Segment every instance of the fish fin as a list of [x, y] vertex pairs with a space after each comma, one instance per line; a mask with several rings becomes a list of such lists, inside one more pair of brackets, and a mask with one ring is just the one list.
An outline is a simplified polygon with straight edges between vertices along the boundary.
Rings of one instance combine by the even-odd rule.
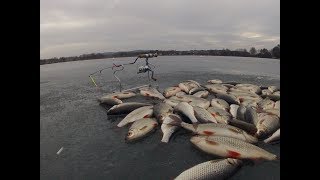
[[180, 126], [182, 122], [182, 120], [177, 116], [173, 115], [169, 115], [166, 117], [170, 117], [168, 118], [172, 119], [172, 122], [166, 123], [162, 123], [164, 124], [176, 126]]

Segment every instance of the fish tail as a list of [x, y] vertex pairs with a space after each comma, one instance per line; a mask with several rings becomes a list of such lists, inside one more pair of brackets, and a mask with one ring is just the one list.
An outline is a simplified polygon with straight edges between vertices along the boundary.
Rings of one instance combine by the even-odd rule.
[[167, 118], [170, 118], [170, 121], [169, 122], [165, 122], [165, 119], [163, 123], [164, 124], [166, 124], [176, 126], [181, 126], [182, 120], [177, 116], [172, 115], [168, 115]]

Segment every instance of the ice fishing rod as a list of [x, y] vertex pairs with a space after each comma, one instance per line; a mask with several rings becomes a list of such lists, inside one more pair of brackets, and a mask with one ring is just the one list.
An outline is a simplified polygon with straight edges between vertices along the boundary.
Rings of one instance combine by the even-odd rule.
[[[148, 72], [148, 79], [150, 84], [150, 78], [155, 81], [158, 80], [152, 76], [154, 76], [154, 72], [152, 69], [156, 68], [155, 67], [153, 64], [149, 63], [148, 59], [150, 58], [157, 57], [158, 55], [158, 51], [155, 51], [157, 52], [153, 54], [151, 53], [145, 54], [141, 54], [136, 58], [134, 62], [127, 63], [123, 64], [118, 64], [118, 65], [114, 63], [113, 64], [112, 66], [106, 67], [96, 71], [90, 74], [89, 76], [94, 85], [98, 88], [99, 91], [101, 91], [100, 87], [98, 86], [93, 77], [93, 75], [94, 75], [100, 72], [101, 73], [103, 72], [101, 71], [108, 69], [112, 69], [113, 71], [113, 75], [117, 80], [119, 83], [120, 92], [122, 91], [122, 87], [121, 80], [116, 76], [116, 72], [124, 70], [124, 66], [128, 65], [132, 65], [136, 63], [139, 58], [145, 58], [146, 65], [144, 66], [140, 66], [138, 69], [138, 70], [137, 74], [142, 73]], [[117, 69], [115, 70], [113, 69], [118, 67], [121, 67], [121, 69]], [[150, 75], [150, 71], [151, 73], [151, 78]]]

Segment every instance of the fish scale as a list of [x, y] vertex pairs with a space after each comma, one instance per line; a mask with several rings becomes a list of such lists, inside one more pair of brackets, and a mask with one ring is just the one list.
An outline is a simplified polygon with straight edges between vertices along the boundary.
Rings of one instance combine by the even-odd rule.
[[174, 179], [177, 180], [208, 180], [212, 179], [217, 180], [222, 180], [232, 176], [235, 173], [239, 170], [242, 165], [242, 164], [241, 160], [233, 159], [229, 158], [227, 159], [223, 159], [213, 160], [202, 163], [199, 164], [191, 168], [184, 171], [178, 176]]
[[193, 136], [190, 140], [192, 143], [200, 149], [210, 154], [217, 155], [223, 157], [227, 157], [241, 159], [249, 159], [256, 160], [260, 159], [265, 160], [276, 160], [277, 156], [261, 148], [254, 145], [238, 139], [229, 137], [217, 136], [202, 136], [196, 135], [198, 136]]

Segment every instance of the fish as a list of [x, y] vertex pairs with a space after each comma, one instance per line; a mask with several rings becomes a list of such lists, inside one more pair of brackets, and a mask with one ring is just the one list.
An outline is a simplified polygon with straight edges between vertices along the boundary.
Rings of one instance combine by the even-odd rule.
[[193, 107], [195, 116], [199, 122], [205, 123], [210, 122], [217, 123], [217, 121], [213, 115], [209, 112], [206, 109], [195, 106]]
[[224, 87], [231, 88], [235, 86], [231, 84], [229, 84], [223, 83], [220, 85], [226, 86]]
[[238, 84], [240, 84], [240, 83], [233, 81], [226, 81], [228, 82], [224, 82], [224, 84], [230, 84], [234, 86]]
[[161, 126], [161, 128], [163, 135], [161, 141], [161, 142], [168, 143], [172, 134], [180, 128], [179, 126], [172, 125], [168, 124], [170, 123], [174, 120], [172, 119], [180, 119], [181, 121], [181, 117], [179, 115], [173, 114], [169, 114], [169, 115], [165, 117], [163, 122]]
[[275, 95], [280, 96], [280, 91], [276, 91], [271, 94]]
[[239, 95], [237, 96], [236, 94], [237, 100], [238, 98], [240, 103], [241, 103], [245, 101], [254, 101], [259, 102], [263, 99], [259, 96], [245, 95]]
[[265, 143], [269, 143], [280, 140], [280, 128], [275, 132], [271, 135], [271, 136], [264, 140]]
[[[177, 97], [177, 98], [184, 102], [188, 102], [190, 105], [195, 106], [201, 107], [207, 109], [210, 105], [210, 101], [209, 101], [205, 99], [201, 98], [191, 95], [184, 95]], [[171, 98], [173, 98], [172, 96]]]
[[240, 103], [240, 104], [245, 106], [248, 107], [252, 107], [257, 108], [258, 106], [258, 102], [253, 100], [246, 100]]
[[198, 81], [191, 80], [187, 80], [186, 82], [190, 82], [191, 83], [193, 87], [200, 87], [201, 86], [200, 83], [196, 82]]
[[247, 107], [246, 109], [245, 116], [245, 122], [252, 123], [255, 125], [257, 125], [258, 121], [259, 121], [257, 112], [255, 108], [251, 107]]
[[112, 107], [107, 111], [107, 115], [122, 114], [126, 114], [131, 112], [136, 109], [144, 106], [148, 106], [152, 105], [152, 104], [136, 102], [125, 102], [127, 103], [118, 104], [120, 105], [115, 105]]
[[177, 93], [176, 92], [175, 96], [179, 97], [183, 95], [185, 95], [187, 94], [183, 91], [181, 91]]
[[259, 120], [256, 125], [257, 128], [256, 137], [261, 138], [263, 138], [273, 133], [278, 129], [280, 128], [280, 120], [278, 116], [270, 114], [263, 114], [263, 117], [260, 113]]
[[125, 141], [130, 142], [140, 139], [144, 137], [154, 130], [158, 125], [158, 124], [155, 118], [144, 118], [137, 120], [133, 123], [129, 129], [129, 130], [125, 138]]
[[218, 123], [227, 124], [228, 124], [228, 120], [232, 118], [232, 115], [228, 112], [222, 109], [213, 107], [210, 107], [206, 110], [211, 113], [214, 118], [215, 118]]
[[108, 94], [102, 97], [110, 97], [120, 99], [125, 99], [130, 98], [135, 96], [137, 95], [133, 92], [128, 91], [124, 92], [117, 92], [109, 94]]
[[276, 101], [274, 107], [275, 109], [279, 109], [280, 111], [280, 100], [278, 101]]
[[234, 119], [230, 119], [228, 122], [230, 126], [231, 125], [235, 127], [239, 128], [245, 131], [251, 135], [254, 135], [257, 131], [257, 130], [256, 126], [250, 123], [245, 122], [237, 119], [236, 118], [232, 118]]
[[256, 94], [260, 94], [262, 92], [259, 86], [251, 84], [238, 84], [234, 86], [237, 87], [239, 89], [246, 90], [252, 92]]
[[175, 87], [169, 87], [164, 90], [163, 95], [165, 98], [168, 98], [175, 95], [179, 92], [181, 92], [181, 89], [177, 86], [173, 86]]
[[272, 94], [265, 96], [272, 100], [276, 101], [280, 100], [280, 94]]
[[238, 159], [228, 158], [226, 159], [219, 159], [207, 161], [199, 164], [188, 169], [184, 171], [175, 178], [174, 180], [207, 180], [211, 179], [218, 180], [224, 180], [229, 178], [232, 176], [243, 166], [243, 162]]
[[183, 83], [179, 83], [178, 85], [181, 90], [187, 93], [189, 93], [189, 91], [193, 88], [195, 87], [193, 86], [192, 86], [190, 82], [181, 82]]
[[173, 113], [173, 108], [169, 105], [163, 102], [161, 102], [159, 103], [155, 105], [154, 104], [153, 110], [153, 114], [156, 119], [161, 123], [162, 123], [165, 117], [169, 114]]
[[174, 107], [174, 111], [178, 112], [184, 115], [189, 118], [192, 122], [193, 123], [199, 122], [198, 121], [195, 116], [193, 107], [189, 104], [186, 102], [181, 102], [176, 106]]
[[165, 99], [163, 102], [171, 106], [172, 107], [173, 107], [180, 103], [182, 101], [179, 101], [171, 99]]
[[216, 94], [217, 98], [223, 99], [224, 100], [230, 104], [235, 104], [239, 105], [240, 103], [239, 99], [237, 99], [237, 97], [231, 94], [223, 93], [218, 93]]
[[220, 84], [208, 84], [204, 86], [208, 91], [215, 94], [220, 93], [226, 93], [228, 89], [228, 88]]
[[140, 94], [143, 96], [155, 98], [162, 100], [166, 99], [165, 98], [157, 89], [150, 87], [146, 87], [144, 88], [140, 88]]
[[281, 90], [276, 86], [269, 86], [268, 89], [271, 93]]
[[272, 109], [266, 109], [262, 110], [262, 112], [266, 112], [266, 113], [278, 116], [280, 119], [280, 109], [270, 108]]
[[264, 161], [271, 161], [279, 159], [278, 156], [267, 151], [250, 143], [243, 141], [239, 139], [223, 136], [205, 136], [198, 135], [194, 136], [190, 139], [191, 143], [201, 150], [209, 154], [216, 155], [222, 157], [228, 158], [243, 159], [253, 160], [255, 162]]
[[262, 109], [269, 109], [274, 108], [275, 104], [275, 102], [267, 98], [265, 99], [261, 100], [263, 101], [258, 102], [258, 107]]
[[231, 104], [230, 107], [229, 111], [233, 118], [237, 118], [237, 111], [239, 107], [239, 105], [235, 104]]
[[211, 79], [213, 80], [209, 80], [206, 82], [213, 84], [220, 84], [223, 82], [221, 80], [217, 79]]
[[197, 92], [205, 90], [203, 87], [194, 87], [196, 88], [192, 88], [189, 92], [190, 95], [192, 95]]
[[112, 97], [104, 96], [100, 98], [99, 97], [98, 101], [103, 104], [112, 105], [112, 106], [115, 105], [121, 104], [123, 103], [120, 99]]
[[209, 92], [205, 90], [203, 91], [198, 91], [198, 92], [193, 94], [193, 96], [201, 98], [207, 98], [209, 94]]
[[136, 109], [128, 114], [123, 120], [119, 122], [118, 127], [122, 127], [130, 123], [142, 118], [148, 118], [152, 117], [153, 113], [153, 106], [143, 106], [145, 107], [141, 107], [137, 109]]
[[197, 124], [191, 124], [183, 122], [181, 119], [171, 117], [172, 120], [173, 118], [173, 121], [167, 124], [179, 126], [192, 132], [195, 134], [209, 136], [224, 136], [236, 138], [250, 143], [254, 143], [259, 142], [257, 138], [253, 136], [248, 134], [248, 133], [241, 129], [230, 125], [225, 124], [209, 123], [200, 124], [196, 123]]
[[237, 110], [237, 119], [244, 121], [246, 121], [245, 115], [246, 111], [246, 106], [245, 106], [241, 104]]
[[268, 96], [269, 95], [273, 93], [268, 89], [263, 89], [261, 93], [261, 97], [263, 97], [263, 98]]
[[213, 98], [211, 101], [211, 106], [213, 107], [220, 108], [226, 111], [229, 111], [230, 107], [229, 105], [225, 100], [217, 98]]
[[249, 91], [241, 90], [234, 88], [230, 88], [228, 92], [228, 93], [233, 95], [237, 97], [240, 96], [249, 96], [256, 97], [256, 98], [260, 97], [260, 96], [256, 94]]

